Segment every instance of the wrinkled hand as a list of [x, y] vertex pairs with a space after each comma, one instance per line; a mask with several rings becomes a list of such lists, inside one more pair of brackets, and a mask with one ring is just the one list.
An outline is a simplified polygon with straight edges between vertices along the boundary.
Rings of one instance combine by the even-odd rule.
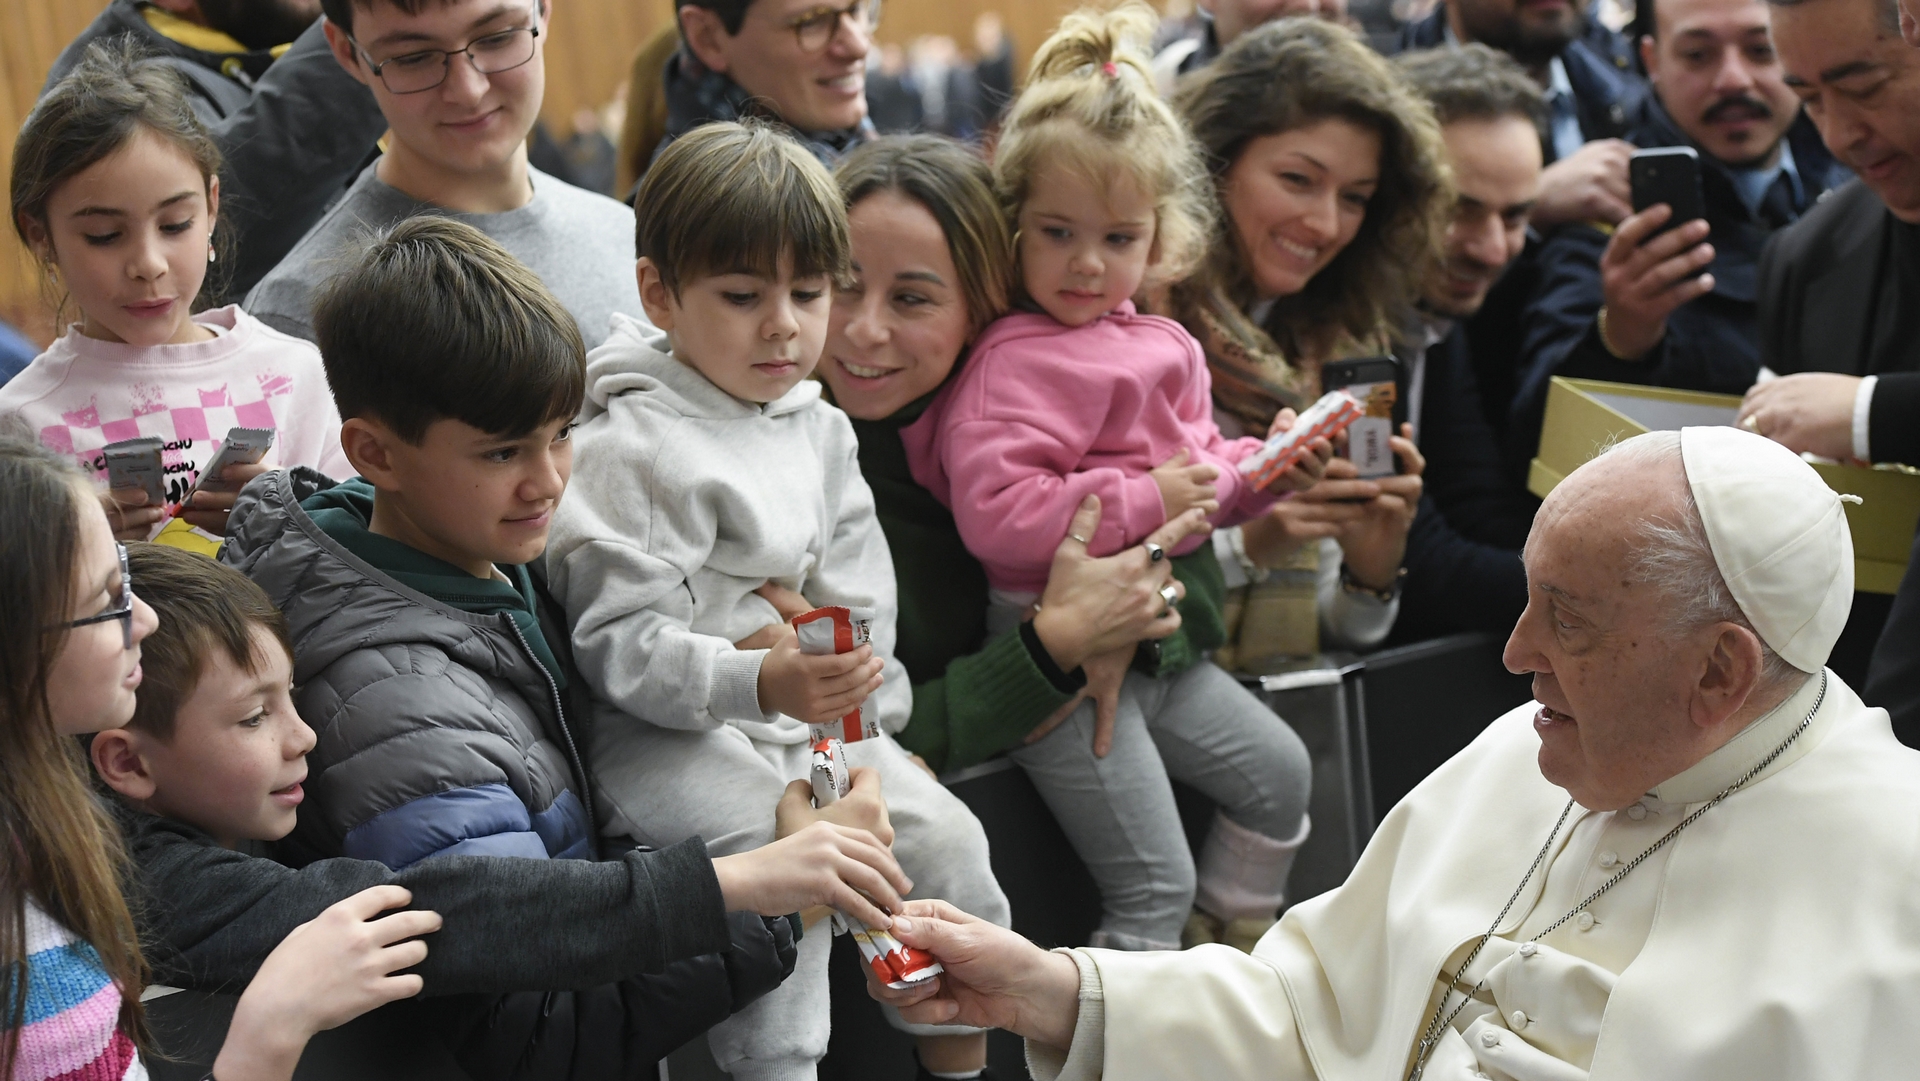
[[758, 678], [759, 704], [764, 711], [781, 713], [809, 724], [826, 724], [858, 708], [882, 683], [882, 660], [874, 656], [869, 644], [843, 654], [813, 655], [801, 653], [796, 635], [780, 635], [763, 659]]
[[1067, 955], [1044, 951], [1015, 932], [975, 918], [940, 900], [910, 901], [890, 931], [905, 944], [930, 952], [946, 971], [923, 986], [900, 991], [887, 988], [868, 971], [868, 991], [873, 998], [895, 1006], [908, 1022], [1001, 1028], [1041, 1044], [1064, 1049], [1070, 1045], [1078, 1014], [1079, 976], [1077, 964]]
[[1610, 225], [1618, 224], [1632, 213], [1628, 164], [1635, 147], [1617, 138], [1590, 141], [1574, 154], [1547, 167], [1541, 175], [1540, 196], [1531, 215], [1533, 225], [1543, 229], [1568, 222], [1597, 221]]
[[[1264, 490], [1271, 493], [1304, 491], [1318, 484], [1324, 477], [1334, 453], [1333, 443], [1324, 438], [1317, 438], [1307, 444], [1308, 452], [1290, 468], [1270, 482]], [[1267, 438], [1292, 429], [1297, 419], [1297, 413], [1292, 408], [1282, 408], [1276, 415], [1268, 430]]]
[[870, 767], [852, 767], [849, 771], [850, 784], [848, 793], [827, 807], [817, 808], [813, 805], [810, 780], [795, 780], [788, 785], [776, 808], [776, 838], [787, 837], [814, 823], [823, 821], [835, 825], [871, 833], [884, 845], [890, 846], [894, 837], [878, 771]]
[[337, 1027], [385, 1003], [419, 994], [424, 984], [419, 974], [393, 975], [424, 960], [429, 948], [416, 937], [441, 929], [441, 916], [431, 911], [406, 911], [375, 919], [379, 913], [411, 903], [411, 893], [399, 886], [381, 884], [333, 904], [314, 919], [296, 928], [270, 953], [238, 1001], [227, 1039], [213, 1068], [217, 1076], [236, 1077], [287, 1077], [313, 1034]]
[[[1171, 557], [1151, 562], [1144, 544], [1133, 546], [1108, 557], [1094, 558], [1074, 535], [1094, 538], [1102, 515], [1099, 498], [1091, 495], [1084, 498], [1056, 552], [1032, 628], [1060, 670], [1070, 672], [1095, 655], [1133, 646], [1142, 639], [1166, 637], [1181, 625], [1177, 609], [1171, 610], [1159, 591], [1171, 582], [1179, 599], [1185, 595], [1184, 586], [1171, 576]], [[1147, 538], [1170, 552], [1186, 538], [1212, 530], [1202, 511], [1194, 509], [1169, 521]]]
[[227, 465], [219, 479], [226, 490], [220, 491], [201, 490], [194, 493], [192, 500], [184, 506], [178, 515], [190, 524], [215, 535], [225, 537], [228, 519], [241, 488], [256, 477], [268, 471], [269, 467], [263, 464], [237, 464]]
[[1087, 682], [1074, 698], [1051, 715], [1024, 738], [1023, 743], [1032, 744], [1044, 738], [1075, 712], [1082, 702], [1091, 699], [1095, 705], [1095, 727], [1091, 746], [1096, 757], [1103, 758], [1111, 751], [1120, 688], [1137, 648], [1134, 644], [1088, 658], [1081, 667]]
[[870, 927], [885, 928], [892, 922], [887, 910], [898, 910], [912, 884], [887, 848], [870, 832], [817, 821], [790, 835], [754, 850], [713, 859], [713, 867], [728, 911], [752, 911], [766, 916], [782, 915], [819, 906], [834, 908]]
[[1705, 241], [1710, 229], [1705, 219], [1696, 219], [1654, 236], [1672, 216], [1672, 208], [1663, 202], [1624, 220], [1603, 252], [1600, 267], [1607, 318], [1604, 342], [1615, 355], [1639, 359], [1658, 345], [1665, 335], [1669, 316], [1680, 306], [1711, 291], [1715, 282], [1711, 274], [1691, 275], [1712, 263], [1714, 248]]
[[1212, 482], [1220, 476], [1219, 467], [1209, 463], [1190, 464], [1191, 455], [1188, 448], [1181, 448], [1168, 460], [1149, 472], [1160, 492], [1166, 519], [1171, 520], [1196, 507], [1209, 516], [1219, 510], [1217, 486]]
[[122, 542], [145, 540], [153, 531], [153, 526], [163, 520], [165, 507], [147, 507], [147, 493], [142, 489], [116, 488], [99, 494], [100, 503], [107, 515], [115, 539]]
[[1758, 384], [1747, 392], [1736, 422], [1799, 453], [1808, 453], [1845, 462], [1853, 458], [1852, 426], [1854, 405], [1861, 378], [1829, 373], [1797, 373]]
[[1375, 479], [1381, 494], [1360, 506], [1364, 513], [1338, 536], [1344, 560], [1352, 577], [1361, 584], [1374, 589], [1388, 589], [1396, 579], [1404, 558], [1408, 534], [1417, 512], [1423, 488], [1425, 460], [1412, 441], [1412, 425], [1403, 423], [1401, 435], [1390, 438], [1389, 445], [1402, 462], [1402, 473]]

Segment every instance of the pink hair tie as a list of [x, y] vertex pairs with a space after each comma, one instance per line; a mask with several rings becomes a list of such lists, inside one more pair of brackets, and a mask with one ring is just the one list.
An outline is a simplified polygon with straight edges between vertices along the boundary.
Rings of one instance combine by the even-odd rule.
[[1118, 74], [1117, 66], [1112, 61], [1102, 63], [1101, 70], [1108, 78], [1117, 78]]

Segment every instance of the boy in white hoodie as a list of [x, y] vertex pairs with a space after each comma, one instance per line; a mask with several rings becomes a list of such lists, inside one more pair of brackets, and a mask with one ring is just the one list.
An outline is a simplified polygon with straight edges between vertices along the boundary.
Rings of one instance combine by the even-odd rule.
[[[578, 664], [600, 702], [590, 756], [609, 808], [602, 828], [656, 846], [700, 834], [715, 856], [758, 847], [774, 839], [773, 807], [786, 783], [809, 774], [808, 723], [826, 723], [859, 706], [889, 734], [904, 726], [912, 706], [908, 676], [895, 656], [895, 572], [869, 489], [859, 473], [852, 425], [807, 378], [822, 353], [833, 286], [849, 269], [847, 225], [837, 186], [813, 157], [771, 127], [706, 125], [673, 143], [653, 165], [636, 199], [639, 290], [652, 326], [616, 314], [609, 338], [588, 356], [588, 390], [569, 497], [556, 514], [546, 558], [551, 584], [570, 615]], [[848, 745], [849, 761], [879, 770], [895, 833], [894, 852], [920, 896], [942, 897], [1004, 925], [1010, 910], [989, 866], [985, 834], [966, 808], [885, 735]], [[829, 1037], [826, 925], [818, 922], [802, 940], [796, 972], [782, 987], [711, 1031], [717, 1064], [742, 1081], [812, 1079]], [[796, 591], [809, 602], [873, 608], [872, 646], [837, 656], [805, 655], [774, 604], [757, 592], [768, 584]], [[985, 1059], [984, 1033], [908, 1025], [893, 1014], [895, 1025], [919, 1037], [923, 1064], [943, 1077], [978, 1076]]]

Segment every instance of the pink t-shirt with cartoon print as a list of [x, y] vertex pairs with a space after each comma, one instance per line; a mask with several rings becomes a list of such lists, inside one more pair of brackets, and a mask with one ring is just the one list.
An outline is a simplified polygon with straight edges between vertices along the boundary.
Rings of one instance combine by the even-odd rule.
[[313, 344], [272, 329], [233, 305], [200, 313], [193, 321], [216, 332], [213, 339], [195, 343], [142, 347], [88, 338], [73, 327], [0, 390], [0, 418], [19, 417], [46, 448], [73, 456], [105, 488], [104, 446], [129, 438], [155, 436], [163, 440], [168, 502], [183, 498], [232, 427], [275, 428], [275, 442], [262, 462], [270, 467], [305, 465], [339, 479], [355, 475], [338, 442], [341, 423], [327, 384], [319, 352]]

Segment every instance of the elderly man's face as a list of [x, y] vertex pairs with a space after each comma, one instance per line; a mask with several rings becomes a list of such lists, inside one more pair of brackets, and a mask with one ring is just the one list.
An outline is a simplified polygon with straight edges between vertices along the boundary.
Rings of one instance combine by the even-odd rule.
[[1700, 732], [1688, 712], [1694, 687], [1712, 646], [1667, 637], [1663, 597], [1635, 577], [1631, 527], [1650, 513], [1675, 514], [1684, 474], [1676, 461], [1656, 475], [1604, 459], [1591, 463], [1554, 490], [1537, 515], [1523, 556], [1528, 576], [1529, 602], [1507, 645], [1504, 660], [1510, 671], [1533, 673], [1533, 694], [1542, 707], [1534, 722], [1542, 743], [1538, 761], [1542, 774], [1591, 810], [1618, 810], [1703, 757]]
[[1801, 99], [1829, 149], [1885, 202], [1892, 213], [1906, 223], [1920, 223], [1920, 54], [1907, 46], [1888, 24], [1886, 0], [1807, 0], [1772, 10], [1774, 40], [1786, 74], [1785, 82]]

